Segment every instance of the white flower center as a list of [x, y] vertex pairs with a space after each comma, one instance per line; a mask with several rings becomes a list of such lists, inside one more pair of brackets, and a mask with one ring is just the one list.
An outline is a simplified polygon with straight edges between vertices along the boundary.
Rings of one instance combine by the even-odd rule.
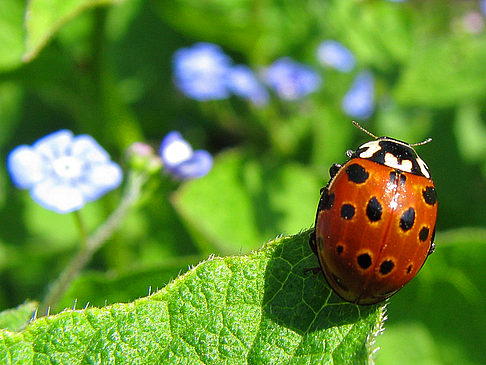
[[64, 179], [74, 179], [79, 177], [82, 173], [82, 161], [77, 158], [70, 156], [63, 156], [53, 161], [53, 168], [56, 174], [60, 177]]
[[191, 158], [193, 153], [191, 146], [187, 142], [182, 140], [179, 140], [172, 143], [166, 148], [164, 152], [164, 156], [166, 160], [169, 165], [176, 165], [181, 163]]

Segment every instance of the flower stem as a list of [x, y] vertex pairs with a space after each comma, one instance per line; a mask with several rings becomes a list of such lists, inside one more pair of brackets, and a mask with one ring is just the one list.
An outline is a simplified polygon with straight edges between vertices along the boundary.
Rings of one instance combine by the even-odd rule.
[[83, 246], [86, 246], [87, 242], [87, 236], [88, 238], [87, 230], [86, 226], [79, 211], [72, 212], [75, 219], [75, 222], [78, 228], [80, 237], [80, 240]]
[[130, 172], [126, 186], [120, 203], [118, 206], [101, 226], [91, 235], [85, 237], [85, 243], [71, 260], [55, 282], [49, 287], [48, 291], [39, 307], [38, 313], [42, 315], [52, 306], [56, 305], [72, 282], [79, 274], [84, 267], [91, 259], [95, 252], [100, 249], [103, 245], [113, 234], [120, 226], [131, 207], [138, 199], [141, 193], [141, 189], [147, 178], [146, 174], [138, 172]]

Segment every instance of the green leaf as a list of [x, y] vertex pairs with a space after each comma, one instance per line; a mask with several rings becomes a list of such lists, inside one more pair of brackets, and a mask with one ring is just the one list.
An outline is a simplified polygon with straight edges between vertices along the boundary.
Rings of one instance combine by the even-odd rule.
[[371, 65], [382, 68], [389, 68], [394, 63], [402, 62], [406, 60], [413, 46], [412, 31], [410, 24], [410, 14], [406, 9], [395, 4], [387, 2], [343, 0], [335, 2], [331, 2], [327, 11], [319, 13], [321, 17], [321, 23], [336, 36], [344, 41], [355, 54], [361, 65]]
[[[309, 43], [315, 36], [319, 21], [315, 14], [324, 12], [325, 6], [319, 2], [315, 2], [309, 6], [303, 5], [301, 1], [261, 1], [257, 3], [249, 0], [209, 0], [205, 1], [193, 0], [175, 0], [170, 2], [158, 1], [156, 5], [165, 21], [184, 34], [197, 39], [214, 42], [243, 54], [254, 62], [265, 64], [283, 55], [291, 53]], [[309, 54], [309, 58], [313, 56], [313, 50], [306, 50]], [[302, 52], [297, 53], [302, 57]]]
[[236, 151], [231, 151], [219, 156], [211, 173], [203, 179], [193, 181], [180, 188], [174, 200], [176, 208], [192, 229], [202, 235], [214, 245], [211, 249], [202, 248], [214, 253], [214, 247], [223, 254], [249, 251], [256, 248], [255, 243], [272, 239], [285, 230], [289, 232], [297, 231], [303, 227], [313, 226], [320, 188], [327, 182], [319, 179], [307, 169], [297, 164], [289, 163], [283, 165], [277, 162], [262, 162], [250, 157], [245, 157]]
[[469, 101], [474, 98], [482, 97], [486, 91], [486, 69], [483, 62], [486, 57], [486, 42], [479, 38], [464, 38], [452, 39], [445, 38], [441, 39], [435, 39], [431, 42], [416, 46], [405, 69], [396, 86], [395, 95], [399, 102], [408, 105], [441, 106], [452, 106]]
[[61, 363], [72, 364], [108, 362], [121, 364], [144, 363], [189, 363], [193, 364], [248, 363], [336, 363], [365, 364], [369, 360], [375, 335], [382, 326], [384, 307], [376, 305], [362, 307], [344, 302], [329, 290], [322, 275], [304, 270], [317, 265], [317, 261], [308, 244], [309, 230], [296, 236], [283, 238], [269, 243], [260, 250], [249, 255], [209, 259], [173, 281], [155, 294], [128, 304], [117, 304], [103, 308], [91, 308], [84, 310], [67, 310], [59, 314], [34, 320], [23, 332], [15, 333], [4, 330], [0, 332], [0, 361], [4, 363]]
[[25, 25], [27, 30], [26, 45], [26, 50], [23, 56], [24, 61], [29, 61], [35, 57], [38, 53], [53, 36], [64, 24], [84, 11], [96, 6], [114, 4], [122, 2], [123, 0], [32, 0], [28, 3], [27, 14]]
[[120, 302], [128, 302], [146, 295], [149, 291], [154, 292], [161, 288], [172, 279], [178, 276], [186, 268], [200, 260], [194, 256], [171, 258], [165, 258], [156, 266], [146, 267], [118, 272], [111, 271], [107, 273], [94, 272], [90, 272], [83, 274], [75, 280], [56, 308], [59, 309], [75, 306], [81, 308], [88, 304], [94, 306], [105, 306], [109, 304]]
[[18, 307], [0, 312], [0, 328], [9, 330], [10, 331], [19, 331], [23, 329], [27, 324], [32, 317], [38, 305], [38, 302], [27, 302], [18, 306]]
[[[482, 228], [463, 228], [437, 234], [436, 239], [436, 251], [429, 258], [418, 276], [399, 293], [393, 299], [387, 309], [388, 320], [386, 329], [377, 341], [381, 349], [376, 356], [376, 363], [389, 365], [400, 364], [484, 364], [486, 336], [486, 318], [484, 314], [486, 299], [486, 282], [484, 278], [484, 268], [486, 264], [486, 230]], [[403, 345], [406, 337], [407, 346]]]
[[0, 70], [2, 71], [12, 69], [20, 65], [22, 53], [24, 52], [24, 39], [25, 35], [24, 26], [24, 6], [22, 1], [14, 0], [2, 0], [0, 19]]
[[484, 142], [486, 138], [486, 127], [482, 120], [480, 108], [477, 105], [471, 104], [461, 105], [458, 109], [454, 123], [454, 130], [457, 140], [458, 149], [465, 161], [474, 162], [484, 161], [486, 150], [486, 146]]

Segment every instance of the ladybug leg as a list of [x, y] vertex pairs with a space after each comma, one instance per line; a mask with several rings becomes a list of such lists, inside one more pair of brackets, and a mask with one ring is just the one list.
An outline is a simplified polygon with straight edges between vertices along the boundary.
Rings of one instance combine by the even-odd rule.
[[306, 268], [303, 270], [305, 274], [309, 272], [310, 272], [314, 275], [315, 275], [321, 272], [321, 267], [314, 267], [310, 268]]
[[315, 255], [317, 255], [317, 248], [315, 234], [315, 228], [311, 233], [309, 237], [309, 244], [311, 248]]
[[329, 172], [332, 179], [335, 176], [342, 167], [342, 165], [335, 163], [330, 167], [330, 168]]
[[331, 179], [330, 180], [326, 186], [320, 189], [320, 193], [321, 195], [330, 184], [332, 180], [342, 167], [342, 165], [335, 163], [330, 167], [330, 169], [329, 171]]
[[429, 249], [428, 255], [432, 254], [435, 250], [435, 242], [434, 244], [435, 236], [435, 226], [432, 234], [431, 245]]

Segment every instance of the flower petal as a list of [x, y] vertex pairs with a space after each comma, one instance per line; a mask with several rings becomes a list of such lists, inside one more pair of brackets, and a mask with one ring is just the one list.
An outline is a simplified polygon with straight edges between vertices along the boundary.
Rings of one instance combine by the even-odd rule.
[[322, 79], [316, 71], [309, 67], [299, 63], [288, 57], [284, 57], [277, 60], [264, 71], [265, 80], [269, 87], [273, 89], [282, 100], [298, 100], [317, 90], [322, 85]]
[[108, 154], [91, 136], [87, 135], [81, 135], [74, 137], [71, 147], [71, 154], [85, 161], [92, 163], [106, 162], [110, 160], [110, 156]]
[[50, 134], [40, 139], [33, 144], [32, 147], [36, 152], [46, 157], [50, 160], [66, 155], [68, 149], [73, 137], [73, 133], [68, 130], [60, 130]]
[[318, 46], [317, 55], [319, 61], [323, 64], [327, 65], [336, 69], [342, 72], [349, 72], [354, 68], [356, 63], [355, 58], [353, 54], [350, 50], [340, 43], [332, 40], [328, 40], [323, 42]]
[[204, 176], [211, 170], [213, 163], [213, 159], [210, 153], [205, 150], [196, 150], [191, 159], [183, 162], [172, 170], [169, 170], [170, 173], [177, 177], [181, 179], [185, 179], [198, 178]]
[[82, 208], [87, 201], [94, 200], [111, 190], [119, 186], [122, 180], [122, 172], [120, 167], [110, 160], [108, 153], [90, 136], [82, 135], [75, 137], [69, 130], [61, 130], [41, 138], [31, 146], [19, 146], [10, 153], [7, 160], [8, 169], [15, 184], [22, 188], [29, 188], [32, 198], [39, 204], [45, 208], [60, 213], [68, 213]]
[[183, 138], [179, 132], [175, 131], [171, 131], [163, 139], [159, 150], [164, 166], [169, 169], [174, 168], [182, 162], [189, 159], [193, 156], [193, 152], [192, 148], [188, 142]]
[[364, 71], [357, 75], [350, 89], [344, 97], [342, 101], [342, 107], [344, 112], [351, 117], [365, 119], [369, 118], [373, 113], [375, 109], [374, 82], [375, 83], [373, 74], [368, 71]]
[[254, 104], [258, 106], [267, 105], [269, 100], [269, 94], [261, 82], [257, 78], [253, 71], [248, 67], [244, 65], [236, 65], [229, 71], [227, 79], [228, 79], [228, 88], [236, 95], [250, 100]]
[[173, 58], [174, 80], [177, 87], [186, 95], [196, 100], [202, 101], [224, 99], [230, 95], [225, 82], [226, 75], [231, 63], [231, 59], [224, 53], [220, 47], [214, 44], [201, 42], [187, 48], [183, 48], [176, 51]]
[[116, 188], [121, 184], [123, 176], [122, 171], [119, 165], [111, 161], [107, 163], [95, 165], [87, 174], [82, 182], [78, 186], [82, 192], [84, 197], [87, 201], [92, 201], [99, 198], [108, 192]]
[[81, 191], [72, 185], [53, 180], [49, 180], [38, 184], [33, 187], [30, 192], [34, 201], [45, 208], [61, 214], [67, 213], [78, 210], [84, 206], [85, 202]]
[[29, 146], [21, 145], [10, 152], [7, 158], [7, 168], [13, 182], [16, 186], [22, 189], [29, 188], [41, 181], [45, 178], [45, 169], [42, 157]]

